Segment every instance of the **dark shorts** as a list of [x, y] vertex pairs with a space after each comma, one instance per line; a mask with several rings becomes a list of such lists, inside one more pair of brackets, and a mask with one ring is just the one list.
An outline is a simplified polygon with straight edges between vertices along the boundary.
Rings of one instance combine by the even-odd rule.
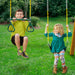
[[[14, 35], [11, 39], [11, 42], [15, 45], [16, 45], [15, 42], [15, 36]], [[23, 44], [23, 38], [25, 38], [20, 36], [20, 46], [24, 45]]]

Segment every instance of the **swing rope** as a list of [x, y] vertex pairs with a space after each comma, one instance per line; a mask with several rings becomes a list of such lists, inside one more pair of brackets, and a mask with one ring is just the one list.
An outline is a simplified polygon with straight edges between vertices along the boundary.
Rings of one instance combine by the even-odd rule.
[[11, 0], [10, 1], [10, 20], [11, 18]]
[[[49, 26], [49, 9], [48, 0], [47, 1], [47, 23]], [[47, 36], [48, 43], [49, 45], [49, 27], [47, 27], [48, 37]]]
[[[15, 29], [12, 23], [11, 22], [11, 0], [10, 1], [10, 23], [7, 29], [9, 32], [14, 32], [15, 30]], [[9, 30], [10, 25], [13, 29], [14, 30]]]
[[[29, 25], [27, 27], [27, 31], [29, 32], [33, 32], [34, 30], [33, 25], [31, 23], [31, 0], [30, 1], [30, 5], [29, 9], [30, 7], [29, 16], [29, 20], [30, 18]], [[32, 27], [32, 30], [28, 30], [29, 27]]]
[[[47, 24], [49, 25], [49, 1], [47, 0]], [[47, 39], [49, 48], [51, 49], [51, 47], [49, 43], [49, 26], [47, 28], [47, 36], [48, 34]]]
[[[67, 27], [68, 23], [68, 1], [66, 0], [66, 25]], [[68, 26], [67, 28], [66, 26], [67, 37], [67, 43], [68, 41]]]
[[31, 0], [30, 1], [30, 11], [29, 16], [31, 20]]
[[68, 46], [68, 26], [67, 28], [68, 22], [68, 1], [66, 0], [66, 26], [67, 38], [66, 46]]

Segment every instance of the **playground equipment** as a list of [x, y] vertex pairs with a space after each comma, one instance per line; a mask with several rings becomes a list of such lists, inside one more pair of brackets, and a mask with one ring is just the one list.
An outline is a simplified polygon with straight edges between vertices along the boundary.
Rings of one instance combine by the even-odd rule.
[[[72, 39], [71, 47], [70, 51], [70, 55], [74, 55], [75, 43], [74, 39], [75, 37], [75, 18], [74, 21], [74, 26]], [[66, 25], [68, 25], [68, 1], [66, 0]], [[68, 44], [68, 28], [66, 29], [67, 31], [67, 46]]]
[[68, 1], [66, 0], [66, 28], [67, 38], [66, 47], [68, 44], [68, 26], [67, 28], [68, 22]]
[[[29, 32], [33, 32], [34, 30], [33, 25], [31, 23], [31, 0], [30, 1], [29, 7], [30, 5], [29, 12], [29, 19], [17, 19], [15, 20], [20, 20], [29, 21], [29, 26], [28, 24], [27, 31]], [[15, 30], [14, 26], [11, 22], [12, 19], [13, 21], [11, 14], [11, 3], [12, 5], [11, 0], [10, 1], [10, 23], [7, 29], [8, 29], [9, 32], [14, 32]], [[9, 29], [10, 25], [13, 29], [11, 30]], [[32, 29], [28, 30], [28, 27], [32, 27]], [[25, 0], [25, 2], [26, 2], [26, 1]]]
[[[49, 1], [47, 0], [47, 23], [49, 26]], [[49, 43], [49, 27], [47, 27], [48, 37], [47, 36], [48, 44], [48, 45], [51, 50], [51, 47]]]
[[[68, 1], [66, 0], [66, 30], [67, 36], [66, 47], [68, 46], [68, 26], [67, 28], [68, 22]], [[47, 23], [49, 26], [49, 4], [48, 0], [47, 1]], [[49, 27], [47, 27], [48, 37], [47, 35], [48, 45], [51, 50], [51, 47], [49, 43]]]
[[75, 17], [74, 19], [74, 27], [73, 31], [72, 40], [70, 52], [70, 55], [74, 55], [75, 45], [75, 39], [74, 41], [75, 37]]

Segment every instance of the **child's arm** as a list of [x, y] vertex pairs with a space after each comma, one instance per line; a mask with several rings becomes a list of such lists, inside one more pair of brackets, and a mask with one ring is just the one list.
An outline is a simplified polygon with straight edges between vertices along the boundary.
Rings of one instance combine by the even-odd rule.
[[[47, 27], [50, 25], [47, 24], [46, 23], [45, 34], [43, 34], [47, 37], [48, 36]], [[49, 37], [53, 36], [53, 33], [49, 33]]]
[[71, 32], [68, 25], [65, 26], [68, 28], [68, 32]]
[[45, 33], [47, 33], [47, 27], [50, 25], [46, 24]]
[[[68, 28], [68, 37], [71, 37], [72, 35], [72, 34], [70, 30], [68, 24], [66, 27]], [[67, 35], [66, 33], [62, 36], [66, 37]]]

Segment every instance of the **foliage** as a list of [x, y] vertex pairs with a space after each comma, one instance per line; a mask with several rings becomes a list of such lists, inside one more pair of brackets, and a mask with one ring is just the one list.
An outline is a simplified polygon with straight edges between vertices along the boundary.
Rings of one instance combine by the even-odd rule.
[[35, 26], [36, 26], [38, 21], [39, 21], [39, 18], [38, 17], [32, 16], [31, 19], [32, 25]]
[[74, 22], [75, 18], [75, 17], [71, 17], [71, 21]]
[[[53, 17], [60, 16], [65, 16], [66, 12], [65, 14], [66, 10], [66, 0], [49, 0], [49, 15]], [[32, 0], [31, 5], [32, 3], [32, 16], [41, 16], [39, 17], [43, 16], [46, 16], [47, 12], [46, 13], [47, 7], [47, 0]], [[28, 16], [29, 14], [29, 0], [26, 0], [26, 2], [25, 4], [25, 0], [11, 0], [12, 2], [12, 17], [14, 17], [15, 11], [18, 9], [23, 9], [24, 13], [26, 13], [26, 11]], [[7, 21], [8, 17], [9, 19], [10, 5], [10, 0], [0, 0], [0, 14], [1, 18], [4, 18], [4, 21]], [[74, 16], [75, 14], [75, 9], [74, 11], [75, 7], [75, 1], [73, 0], [68, 0], [68, 12], [69, 16]], [[28, 3], [28, 7], [27, 5]]]

